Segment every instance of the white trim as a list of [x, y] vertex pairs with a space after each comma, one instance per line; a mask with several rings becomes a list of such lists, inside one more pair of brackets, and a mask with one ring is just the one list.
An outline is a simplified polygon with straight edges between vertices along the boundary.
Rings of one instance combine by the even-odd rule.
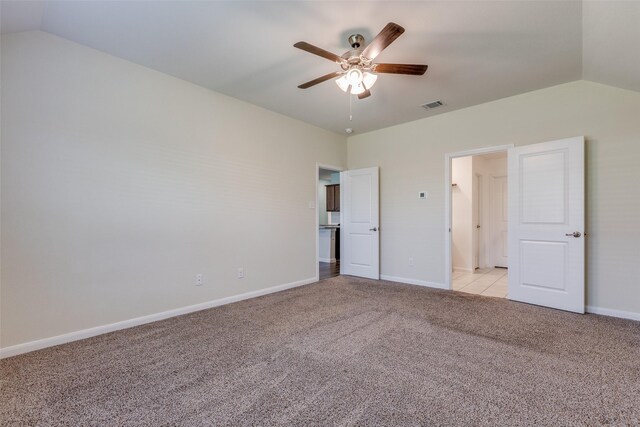
[[337, 262], [336, 258], [319, 258], [319, 262], [331, 263], [335, 263]]
[[445, 225], [444, 229], [445, 237], [445, 279], [446, 289], [453, 289], [452, 282], [451, 232], [452, 217], [451, 216], [451, 187], [452, 183], [451, 170], [451, 161], [453, 158], [477, 155], [506, 151], [514, 147], [514, 143], [498, 146], [481, 148], [445, 154]]
[[588, 313], [601, 315], [633, 320], [640, 321], [640, 313], [611, 309], [594, 306], [586, 306], [586, 312]]
[[[336, 166], [328, 165], [316, 162], [315, 177], [315, 185], [314, 183], [315, 191], [315, 211], [315, 236], [316, 246], [315, 269], [316, 273], [315, 280], [319, 282], [319, 262], [327, 262], [329, 261], [324, 261], [320, 258], [319, 249], [319, 227], [318, 204], [319, 196], [318, 192], [319, 174], [319, 169], [331, 170], [336, 172], [340, 172], [344, 171], [344, 168]], [[342, 191], [341, 193], [341, 206], [342, 204]]]
[[33, 351], [95, 336], [145, 324], [177, 316], [207, 309], [269, 294], [317, 282], [317, 278], [309, 278], [303, 280], [227, 297], [193, 305], [144, 316], [109, 324], [86, 329], [65, 334], [24, 343], [2, 348], [0, 348], [0, 359], [6, 358]]
[[383, 280], [414, 285], [427, 287], [447, 290], [449, 287], [448, 285], [439, 283], [425, 281], [414, 279], [385, 275], [380, 275], [380, 279]]

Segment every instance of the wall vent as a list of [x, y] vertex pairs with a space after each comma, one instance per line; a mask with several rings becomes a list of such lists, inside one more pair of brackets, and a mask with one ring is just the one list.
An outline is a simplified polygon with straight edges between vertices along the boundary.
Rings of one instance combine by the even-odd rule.
[[438, 100], [436, 101], [434, 101], [423, 104], [422, 107], [428, 110], [430, 109], [437, 108], [444, 105], [444, 104], [442, 101]]

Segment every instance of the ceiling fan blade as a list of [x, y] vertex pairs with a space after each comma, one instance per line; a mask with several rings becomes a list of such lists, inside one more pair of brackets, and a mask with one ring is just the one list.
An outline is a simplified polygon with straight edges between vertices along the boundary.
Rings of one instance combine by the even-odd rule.
[[377, 73], [403, 74], [412, 75], [424, 75], [428, 67], [427, 65], [409, 64], [397, 64], [381, 63], [379, 64], [375, 64], [373, 71]]
[[301, 89], [306, 89], [315, 85], [331, 79], [339, 76], [345, 73], [342, 71], [335, 71], [337, 72], [330, 73], [310, 81], [302, 84], [297, 87]]
[[374, 59], [378, 55], [405, 31], [404, 28], [390, 21], [362, 52], [362, 56], [370, 59]]
[[322, 57], [330, 60], [340, 64], [345, 62], [344, 59], [337, 55], [315, 46], [305, 42], [301, 41], [294, 44], [293, 46], [300, 49], [308, 52]]
[[370, 90], [367, 89], [367, 90], [362, 93], [358, 95], [358, 99], [363, 99], [368, 97], [372, 95], [371, 94]]

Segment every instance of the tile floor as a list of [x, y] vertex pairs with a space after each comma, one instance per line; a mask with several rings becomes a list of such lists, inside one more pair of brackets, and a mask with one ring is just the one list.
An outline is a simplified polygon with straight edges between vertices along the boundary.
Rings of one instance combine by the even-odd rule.
[[495, 268], [477, 269], [474, 273], [454, 271], [452, 275], [454, 290], [469, 293], [502, 298], [506, 298], [508, 290], [508, 278], [507, 269]]

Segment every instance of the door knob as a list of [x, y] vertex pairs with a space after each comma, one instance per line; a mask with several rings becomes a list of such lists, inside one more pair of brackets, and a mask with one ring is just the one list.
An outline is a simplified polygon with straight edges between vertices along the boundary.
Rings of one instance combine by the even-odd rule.
[[377, 231], [377, 227], [372, 227], [374, 228], [370, 228], [370, 231]]
[[566, 236], [571, 237], [571, 236], [577, 238], [581, 237], [582, 234], [580, 232], [576, 231], [577, 232], [569, 233], [565, 234]]

